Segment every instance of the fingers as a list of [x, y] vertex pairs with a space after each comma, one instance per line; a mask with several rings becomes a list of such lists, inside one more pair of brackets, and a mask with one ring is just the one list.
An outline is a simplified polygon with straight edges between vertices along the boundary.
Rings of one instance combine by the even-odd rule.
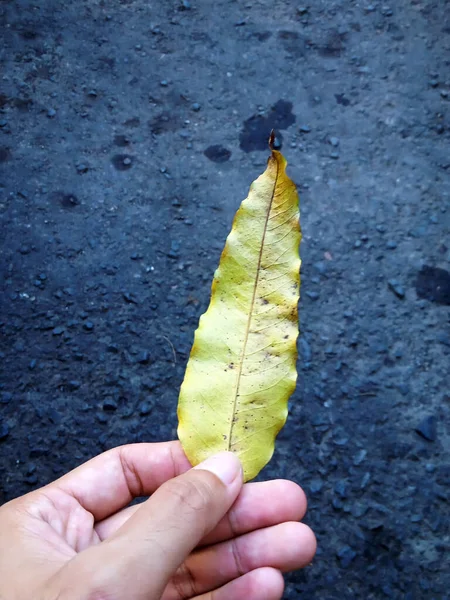
[[261, 568], [248, 573], [211, 592], [197, 596], [195, 600], [281, 600], [284, 588], [284, 581], [280, 572], [275, 569], [267, 568]]
[[258, 529], [288, 521], [299, 521], [304, 517], [307, 507], [306, 497], [302, 489], [292, 481], [284, 480], [273, 480], [268, 482], [256, 483], [250, 483], [244, 486], [238, 498], [230, 511], [208, 535], [201, 541], [201, 545], [210, 545]]
[[242, 486], [242, 468], [236, 456], [230, 453], [221, 453], [182, 475], [163, 484], [128, 520], [114, 535], [100, 545], [94, 546], [79, 555], [68, 565], [69, 575], [77, 583], [80, 597], [125, 597], [141, 600], [160, 597], [170, 577], [198, 543], [218, 522], [233, 504]]
[[244, 535], [235, 539], [199, 550], [190, 555], [172, 579], [164, 600], [173, 600], [198, 595], [214, 589], [245, 574], [264, 567], [270, 567], [285, 572], [302, 568], [311, 562], [316, 550], [316, 542], [314, 534], [309, 527], [301, 523], [291, 522], [281, 524]]
[[[285, 480], [274, 480], [269, 482], [251, 483], [245, 485], [229, 512], [218, 524], [199, 544], [204, 545], [214, 544], [251, 531], [284, 522], [301, 520], [305, 516], [307, 505], [306, 496], [301, 488], [293, 482]], [[125, 509], [97, 524], [96, 531], [101, 540], [108, 538], [120, 527], [138, 510], [140, 506], [133, 506]]]
[[106, 452], [82, 465], [48, 486], [56, 487], [73, 496], [83, 508], [93, 514], [95, 520], [101, 520], [115, 513], [125, 506], [133, 499], [140, 496], [147, 496], [151, 494], [165, 482], [177, 476], [191, 468], [179, 442], [169, 442], [165, 443], [134, 444], [118, 447]]

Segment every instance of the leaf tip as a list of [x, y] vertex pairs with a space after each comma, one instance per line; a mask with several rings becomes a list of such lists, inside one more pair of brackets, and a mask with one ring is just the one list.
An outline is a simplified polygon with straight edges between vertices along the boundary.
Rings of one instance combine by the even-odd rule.
[[269, 138], [269, 148], [272, 152], [274, 149], [275, 135], [275, 131], [276, 130], [272, 129]]

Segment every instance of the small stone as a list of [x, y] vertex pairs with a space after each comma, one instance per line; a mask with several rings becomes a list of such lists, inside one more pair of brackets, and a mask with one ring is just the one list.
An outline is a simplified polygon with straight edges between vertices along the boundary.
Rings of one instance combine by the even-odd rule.
[[306, 294], [310, 299], [314, 301], [318, 299], [319, 297], [319, 293], [314, 291], [307, 291]]
[[432, 442], [436, 440], [437, 436], [437, 429], [436, 418], [433, 416], [428, 416], [421, 421], [415, 429], [418, 434], [425, 439]]
[[305, 124], [305, 125], [300, 126], [299, 131], [302, 133], [310, 133], [311, 131], [311, 127]]
[[64, 327], [58, 326], [53, 329], [52, 334], [55, 336], [59, 336], [63, 334], [65, 330]]
[[189, 0], [182, 0], [181, 3], [181, 9], [184, 10], [190, 10], [191, 8], [191, 4]]
[[382, 15], [387, 17], [391, 17], [393, 15], [393, 11], [390, 7], [384, 6], [383, 8], [382, 6], [381, 13]]
[[83, 174], [87, 172], [89, 170], [88, 166], [84, 163], [79, 163], [76, 165], [76, 169], [79, 174]]
[[360, 465], [364, 460], [367, 454], [367, 452], [365, 449], [361, 449], [355, 456], [353, 460], [353, 464], [356, 466]]
[[389, 288], [398, 298], [403, 299], [405, 296], [405, 290], [397, 280], [392, 279], [388, 281], [388, 286]]
[[363, 489], [366, 487], [369, 482], [371, 478], [371, 476], [369, 472], [366, 472], [363, 477], [360, 486], [360, 488]]
[[164, 80], [160, 81], [160, 86], [162, 87], [166, 87], [168, 86], [168, 82], [167, 80]]
[[56, 115], [57, 114], [55, 109], [53, 108], [49, 108], [47, 112], [47, 117], [50, 118], [54, 118]]
[[387, 240], [386, 247], [388, 249], [396, 249], [397, 247], [397, 243], [395, 241], [391, 240], [389, 240], [388, 242]]
[[97, 90], [92, 89], [88, 92], [88, 96], [92, 98], [96, 98], [98, 95], [96, 91]]
[[150, 360], [150, 356], [148, 351], [146, 349], [139, 354], [137, 358], [137, 362], [140, 364], [148, 364]]
[[94, 325], [91, 321], [87, 321], [83, 324], [83, 328], [87, 331], [92, 331], [94, 329]]
[[340, 497], [345, 499], [347, 496], [346, 488], [346, 484], [345, 480], [339, 480], [336, 484], [334, 488], [335, 491]]
[[340, 156], [338, 152], [337, 151], [334, 151], [330, 152], [330, 158], [334, 159], [336, 159], [334, 160], [339, 159]]
[[343, 546], [337, 551], [337, 555], [340, 560], [342, 568], [346, 568], [349, 566], [356, 556], [356, 552], [349, 546]]
[[152, 407], [151, 403], [146, 401], [145, 401], [141, 403], [139, 410], [139, 412], [141, 416], [145, 416], [151, 413]]
[[333, 136], [329, 138], [329, 142], [332, 146], [337, 147], [339, 146], [340, 142], [339, 138]]
[[131, 165], [132, 161], [130, 157], [128, 156], [123, 159], [123, 163], [126, 167], [127, 166]]
[[28, 370], [33, 370], [36, 366], [37, 365], [37, 361], [36, 359], [32, 359], [29, 363], [28, 368], [30, 369]]
[[437, 79], [431, 79], [429, 82], [430, 87], [434, 88], [438, 87], [439, 84], [439, 80]]
[[8, 123], [7, 122], [7, 121], [3, 119], [1, 120], [0, 121], [0, 128], [2, 128], [6, 127]]
[[308, 13], [309, 9], [309, 7], [305, 6], [301, 6], [297, 7], [297, 13], [302, 16]]
[[104, 411], [109, 411], [111, 412], [117, 410], [118, 406], [118, 404], [116, 400], [110, 397], [106, 397], [103, 403], [102, 407]]
[[0, 423], [0, 440], [3, 440], [7, 438], [9, 434], [10, 430], [8, 424], [6, 423]]
[[312, 494], [316, 494], [321, 491], [321, 490], [323, 486], [323, 482], [319, 479], [313, 479], [310, 484], [309, 487]]
[[198, 103], [196, 102], [191, 105], [191, 109], [195, 112], [196, 112], [200, 111], [201, 107], [202, 106]]
[[81, 382], [77, 380], [72, 380], [68, 382], [66, 386], [69, 391], [74, 391], [80, 388], [81, 386]]
[[8, 404], [12, 399], [13, 397], [11, 393], [9, 392], [5, 392], [5, 391], [1, 393], [0, 398], [0, 403], [4, 404]]

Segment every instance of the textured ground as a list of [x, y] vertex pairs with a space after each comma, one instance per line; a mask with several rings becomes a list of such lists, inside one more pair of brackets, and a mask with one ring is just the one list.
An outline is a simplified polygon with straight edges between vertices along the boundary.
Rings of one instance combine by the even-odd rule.
[[0, 94], [1, 345], [0, 426], [0, 500], [4, 501], [40, 485], [107, 448], [126, 442], [174, 439], [177, 396], [198, 318], [207, 306], [211, 279], [234, 213], [252, 181], [265, 167], [268, 130], [276, 126], [301, 196], [303, 243], [299, 384], [274, 458], [261, 477], [290, 477], [303, 485], [311, 502], [307, 519], [318, 535], [319, 551], [312, 567], [287, 577], [286, 599], [449, 599], [450, 388], [449, 384], [450, 224], [450, 6], [446, 0], [397, 0], [393, 3], [317, 0], [303, 6], [291, 1], [173, 0], [93, 0], [77, 2], [6, 0], [0, 5], [3, 67]]

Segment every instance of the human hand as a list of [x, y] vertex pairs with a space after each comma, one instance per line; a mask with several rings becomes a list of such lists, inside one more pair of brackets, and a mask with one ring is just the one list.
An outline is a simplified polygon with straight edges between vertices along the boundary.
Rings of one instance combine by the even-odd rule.
[[[100, 455], [49, 485], [9, 502], [0, 508], [0, 597], [10, 600], [186, 600], [277, 600], [284, 592], [281, 572], [303, 567], [313, 559], [316, 547], [315, 536], [307, 526], [298, 522], [306, 512], [306, 499], [301, 489], [292, 482], [280, 480], [242, 485], [242, 473], [238, 459], [229, 453], [221, 453], [192, 469], [178, 442], [152, 444], [137, 444], [119, 447]], [[143, 504], [125, 508], [133, 498], [151, 495]]]

